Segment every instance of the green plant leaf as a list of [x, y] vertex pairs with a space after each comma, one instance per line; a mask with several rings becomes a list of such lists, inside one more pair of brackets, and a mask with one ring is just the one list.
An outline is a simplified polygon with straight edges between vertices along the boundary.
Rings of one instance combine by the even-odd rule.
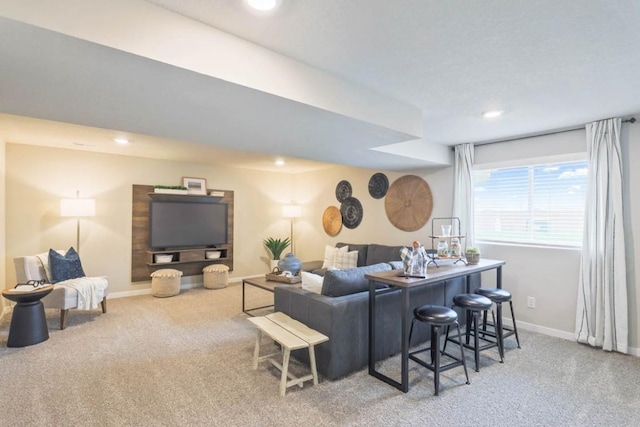
[[271, 252], [273, 260], [279, 260], [285, 248], [289, 246], [290, 242], [290, 238], [281, 239], [277, 239], [270, 237], [263, 240], [264, 246]]

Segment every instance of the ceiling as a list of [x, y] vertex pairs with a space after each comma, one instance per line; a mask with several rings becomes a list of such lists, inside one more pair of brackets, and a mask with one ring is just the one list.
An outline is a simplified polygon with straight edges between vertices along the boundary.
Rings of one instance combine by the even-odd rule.
[[[285, 171], [296, 172], [322, 167], [327, 163], [400, 171], [444, 166], [451, 163], [450, 146], [465, 142], [484, 143], [579, 127], [590, 121], [617, 116], [627, 117], [640, 112], [640, 50], [634, 48], [640, 38], [640, 3], [635, 0], [541, 1], [501, 0], [479, 2], [427, 0], [283, 0], [279, 10], [268, 14], [249, 11], [242, 0], [0, 0], [0, 137], [6, 141], [176, 160], [226, 164], [272, 170], [275, 158], [287, 159]], [[116, 146], [110, 139], [125, 133], [134, 142], [126, 147]], [[482, 119], [481, 112], [492, 109], [505, 110], [498, 119]]]

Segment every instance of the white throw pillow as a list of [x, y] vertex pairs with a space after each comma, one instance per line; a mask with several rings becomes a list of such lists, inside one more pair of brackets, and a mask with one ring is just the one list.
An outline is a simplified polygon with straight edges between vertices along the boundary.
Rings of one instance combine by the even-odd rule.
[[357, 268], [358, 255], [358, 251], [352, 251], [350, 252], [340, 252], [336, 253], [335, 264], [335, 268], [339, 269]]
[[301, 271], [301, 288], [305, 290], [319, 294], [321, 293], [323, 281], [323, 277], [312, 273]]
[[325, 249], [325, 253], [322, 268], [328, 269], [331, 268], [336, 268], [336, 257], [337, 253], [348, 253], [348, 246], [344, 246], [340, 248], [333, 247], [326, 244]]

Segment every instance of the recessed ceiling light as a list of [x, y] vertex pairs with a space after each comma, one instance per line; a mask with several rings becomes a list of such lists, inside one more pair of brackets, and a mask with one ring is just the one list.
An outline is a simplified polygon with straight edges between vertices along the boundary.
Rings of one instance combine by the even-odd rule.
[[246, 0], [247, 4], [254, 9], [261, 11], [269, 11], [274, 9], [281, 2], [278, 0]]
[[279, 159], [275, 161], [275, 165], [280, 167], [285, 165], [285, 161], [281, 159]]
[[128, 144], [129, 142], [129, 140], [125, 138], [114, 138], [114, 140], [117, 144], [124, 145]]
[[500, 116], [504, 113], [503, 112], [502, 110], [489, 110], [484, 112], [483, 111], [482, 116], [485, 118], [495, 118]]

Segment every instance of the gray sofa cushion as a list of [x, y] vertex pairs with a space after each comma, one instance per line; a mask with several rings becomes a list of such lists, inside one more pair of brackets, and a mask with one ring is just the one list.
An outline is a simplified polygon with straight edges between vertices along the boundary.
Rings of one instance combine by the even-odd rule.
[[[358, 251], [358, 256], [357, 267], [361, 267], [367, 265], [371, 265], [367, 258], [367, 254], [369, 245], [367, 244], [351, 244], [340, 242], [339, 241], [336, 245], [337, 248], [348, 246], [350, 251]], [[384, 262], [384, 260], [378, 262]]]
[[369, 244], [367, 252], [367, 265], [372, 265], [377, 264], [382, 262], [397, 261], [401, 261], [400, 251], [404, 246], [390, 246], [375, 244]]
[[342, 270], [330, 270], [325, 273], [323, 283], [321, 294], [327, 296], [336, 297], [365, 291], [369, 289], [368, 280], [364, 278], [366, 274], [392, 270], [388, 263], [380, 263], [374, 265]]

